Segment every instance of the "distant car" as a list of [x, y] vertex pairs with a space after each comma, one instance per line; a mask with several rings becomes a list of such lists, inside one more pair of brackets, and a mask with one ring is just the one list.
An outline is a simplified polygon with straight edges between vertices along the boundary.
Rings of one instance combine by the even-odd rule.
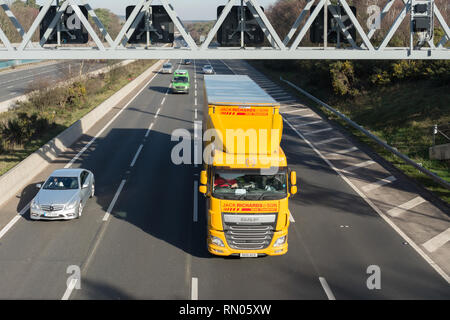
[[82, 214], [84, 208], [89, 198], [93, 198], [95, 191], [95, 180], [92, 172], [84, 169], [61, 169], [53, 172], [43, 185], [38, 184], [39, 191], [31, 203], [30, 210], [30, 217], [34, 220], [69, 220], [79, 218]]
[[185, 65], [191, 65], [192, 63], [193, 62], [189, 59], [185, 59], [184, 62]]
[[212, 66], [210, 65], [204, 65], [202, 69], [203, 73], [206, 74], [214, 74], [214, 70]]
[[163, 65], [162, 69], [162, 73], [167, 74], [172, 74], [173, 72], [173, 65], [171, 63], [167, 63]]

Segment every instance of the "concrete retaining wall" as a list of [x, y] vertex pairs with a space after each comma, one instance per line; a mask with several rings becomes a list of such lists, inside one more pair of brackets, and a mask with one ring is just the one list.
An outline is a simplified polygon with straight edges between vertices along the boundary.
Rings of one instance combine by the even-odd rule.
[[128, 101], [145, 85], [152, 76], [154, 71], [161, 68], [163, 61], [159, 61], [138, 77], [101, 104], [49, 142], [6, 173], [0, 177], [0, 206], [32, 182], [33, 178], [62, 153], [64, 152], [84, 134], [94, 126], [98, 121], [119, 104], [123, 101]]

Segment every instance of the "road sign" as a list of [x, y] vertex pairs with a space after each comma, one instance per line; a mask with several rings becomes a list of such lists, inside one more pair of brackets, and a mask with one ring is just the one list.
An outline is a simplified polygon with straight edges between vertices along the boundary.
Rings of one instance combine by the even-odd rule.
[[[264, 33], [257, 21], [247, 6], [242, 7], [244, 15], [241, 14], [241, 6], [233, 6], [230, 12], [217, 32], [217, 41], [223, 46], [241, 46], [241, 32], [244, 31], [244, 41], [245, 45], [259, 45], [264, 43], [265, 37]], [[226, 6], [219, 6], [217, 10], [217, 16], [219, 17]], [[264, 8], [260, 7], [263, 11]], [[243, 23], [243, 29], [241, 27]]]
[[[338, 17], [341, 21], [344, 26], [344, 30], [346, 30], [351, 34], [352, 39], [356, 41], [356, 29], [352, 23], [349, 17], [342, 6], [329, 5], [328, 20], [328, 43], [338, 43], [338, 32], [340, 33], [339, 37], [342, 43], [348, 43], [347, 39], [342, 35], [342, 29], [337, 20], [333, 15], [331, 11], [336, 12]], [[324, 34], [324, 9], [322, 9], [317, 17], [313, 23], [311, 27], [310, 34], [310, 38], [311, 42], [316, 43], [323, 43], [324, 41], [323, 32]], [[356, 17], [357, 12], [356, 7], [350, 6], [350, 8]], [[311, 13], [315, 10], [316, 6], [311, 6]]]
[[[143, 44], [147, 43], [147, 32], [149, 32], [150, 38], [150, 42], [155, 43], [173, 43], [174, 39], [174, 24], [170, 17], [162, 5], [154, 5], [143, 15], [135, 30], [130, 38], [128, 42], [134, 44]], [[126, 18], [127, 21], [135, 7], [136, 6], [126, 6]]]
[[[87, 43], [89, 39], [89, 35], [87, 31], [71, 6], [70, 5], [61, 16], [59, 29], [61, 37], [61, 42], [64, 44], [83, 44]], [[40, 25], [40, 38], [42, 38], [52, 22], [57, 13], [57, 6], [51, 6], [45, 15]], [[47, 44], [57, 44], [57, 36], [58, 28], [55, 27], [46, 41]], [[79, 6], [83, 15], [88, 19], [88, 10], [83, 6]]]

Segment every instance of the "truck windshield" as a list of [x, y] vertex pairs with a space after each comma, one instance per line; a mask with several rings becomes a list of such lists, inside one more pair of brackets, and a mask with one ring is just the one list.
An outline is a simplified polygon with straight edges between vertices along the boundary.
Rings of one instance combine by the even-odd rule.
[[287, 196], [287, 189], [286, 170], [279, 171], [277, 174], [263, 174], [258, 170], [243, 171], [227, 170], [217, 170], [214, 175], [213, 182], [213, 196], [222, 199], [249, 200], [273, 200], [282, 199]]
[[188, 82], [188, 78], [186, 77], [175, 77], [174, 80], [175, 82], [180, 83], [186, 83]]

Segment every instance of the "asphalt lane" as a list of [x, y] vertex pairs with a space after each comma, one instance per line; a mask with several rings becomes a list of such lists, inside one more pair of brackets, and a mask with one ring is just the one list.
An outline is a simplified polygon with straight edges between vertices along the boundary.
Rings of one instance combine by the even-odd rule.
[[[194, 91], [189, 96], [168, 94], [149, 135], [145, 142], [140, 156], [131, 172], [113, 212], [113, 217], [84, 278], [85, 287], [74, 295], [74, 299], [88, 299], [92, 298], [111, 299], [189, 299], [190, 242], [192, 222], [194, 167], [189, 164], [178, 166], [171, 161], [171, 152], [177, 141], [171, 141], [173, 131], [182, 128], [193, 133], [193, 105]], [[152, 84], [157, 95], [161, 94], [158, 86], [167, 89], [171, 76], [165, 74]], [[151, 92], [142, 94], [156, 94]]]
[[[198, 60], [186, 67], [191, 75], [191, 90], [188, 96], [168, 93], [171, 76], [159, 74], [73, 166], [92, 170], [96, 177], [97, 196], [88, 203], [80, 220], [65, 222], [31, 222], [27, 215], [2, 238], [0, 244], [0, 299], [59, 299], [67, 292], [68, 266], [75, 265], [81, 268], [81, 288], [67, 294], [70, 299], [252, 299], [329, 299], [323, 284], [325, 280], [336, 299], [448, 299], [450, 295], [448, 284], [419, 256], [360, 198], [345, 183], [292, 129], [285, 127], [282, 145], [287, 155], [289, 166], [298, 172], [300, 183], [299, 194], [292, 198], [290, 209], [295, 219], [289, 230], [289, 251], [285, 256], [254, 259], [230, 259], [211, 256], [206, 249], [206, 220], [204, 199], [199, 196], [198, 203], [194, 203], [200, 166], [196, 167], [191, 164], [174, 165], [170, 154], [178, 141], [172, 141], [172, 133], [178, 129], [185, 129], [193, 136], [194, 121], [202, 119], [203, 91], [203, 76], [200, 71], [202, 65], [211, 63], [217, 73], [234, 73], [228, 66], [245, 70], [245, 65], [215, 61]], [[368, 278], [367, 267], [378, 264], [382, 273], [382, 290], [368, 290], [366, 283]], [[115, 204], [105, 222], [105, 212], [111, 209], [111, 203]]]

